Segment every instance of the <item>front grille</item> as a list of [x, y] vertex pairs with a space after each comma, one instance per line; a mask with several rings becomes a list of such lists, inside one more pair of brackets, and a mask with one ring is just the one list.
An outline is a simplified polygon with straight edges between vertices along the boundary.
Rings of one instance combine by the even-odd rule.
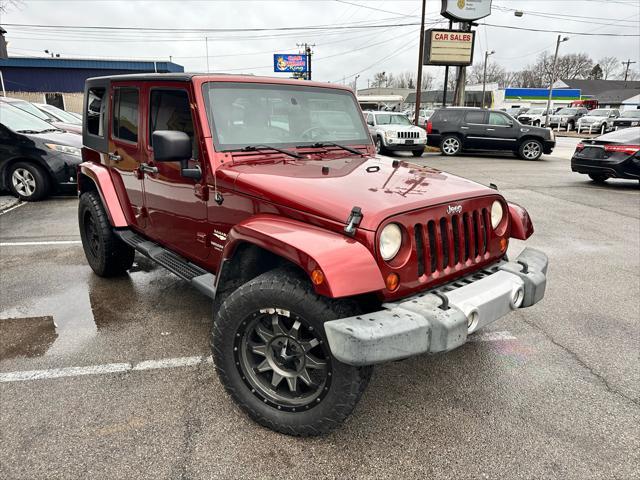
[[457, 215], [445, 216], [434, 220], [430, 220], [425, 224], [420, 223], [414, 225], [415, 241], [418, 265], [417, 272], [419, 277], [423, 275], [431, 276], [435, 275], [440, 276], [447, 268], [451, 269], [461, 265], [469, 266], [484, 260], [488, 248], [490, 221], [488, 208], [482, 208]]
[[415, 131], [399, 131], [398, 133], [397, 131], [398, 138], [405, 139], [415, 139], [419, 138], [419, 132]]

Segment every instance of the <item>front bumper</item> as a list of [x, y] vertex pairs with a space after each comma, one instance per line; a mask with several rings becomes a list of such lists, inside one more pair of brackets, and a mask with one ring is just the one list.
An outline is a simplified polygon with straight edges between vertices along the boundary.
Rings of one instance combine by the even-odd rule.
[[424, 353], [434, 353], [452, 350], [466, 343], [468, 334], [478, 330], [516, 309], [531, 306], [544, 298], [548, 257], [542, 252], [527, 247], [514, 262], [503, 261], [482, 271], [439, 288], [398, 301], [384, 304], [381, 311], [325, 322], [325, 330], [333, 357], [344, 363], [357, 366], [368, 365], [401, 359]]

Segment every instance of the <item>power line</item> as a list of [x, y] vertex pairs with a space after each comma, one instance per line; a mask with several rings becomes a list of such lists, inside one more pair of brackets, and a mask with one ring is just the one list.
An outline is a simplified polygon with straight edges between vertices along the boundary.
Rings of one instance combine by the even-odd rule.
[[482, 23], [478, 24], [496, 28], [501, 28], [517, 30], [521, 30], [537, 32], [550, 33], [555, 33], [571, 35], [590, 36], [596, 36], [619, 37], [640, 37], [640, 34], [624, 34], [604, 33], [584, 32], [580, 32], [557, 30], [546, 30], [530, 28], [515, 26], [499, 25], [487, 23]]

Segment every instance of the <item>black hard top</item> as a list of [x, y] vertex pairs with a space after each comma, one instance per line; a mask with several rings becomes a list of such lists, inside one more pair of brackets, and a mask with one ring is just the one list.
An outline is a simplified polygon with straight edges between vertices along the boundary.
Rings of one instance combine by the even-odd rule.
[[156, 80], [189, 82], [195, 76], [207, 75], [206, 74], [192, 73], [150, 73], [128, 74], [94, 77], [87, 79], [88, 82], [95, 81], [103, 81], [107, 80], [120, 81], [152, 81]]

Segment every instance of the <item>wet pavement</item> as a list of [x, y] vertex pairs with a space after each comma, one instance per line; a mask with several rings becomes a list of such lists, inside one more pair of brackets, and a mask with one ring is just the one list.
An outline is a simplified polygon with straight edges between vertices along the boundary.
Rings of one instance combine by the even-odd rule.
[[[637, 479], [640, 460], [640, 376], [638, 369], [640, 306], [640, 193], [637, 182], [613, 181], [597, 187], [584, 176], [571, 173], [568, 160], [576, 140], [560, 139], [555, 153], [533, 163], [511, 157], [482, 155], [448, 158], [428, 154], [419, 161], [484, 183], [495, 182], [506, 197], [528, 208], [537, 231], [526, 244], [546, 251], [550, 258], [548, 294], [542, 303], [499, 320], [485, 330], [490, 333], [448, 354], [415, 358], [378, 367], [357, 409], [342, 428], [323, 438], [301, 439], [282, 436], [253, 424], [233, 404], [218, 381], [208, 357], [211, 302], [182, 281], [139, 256], [129, 276], [110, 280], [95, 277], [86, 263], [79, 240], [75, 198], [57, 198], [24, 206], [0, 215], [0, 381], [0, 460], [0, 478], [170, 478], [522, 478]], [[41, 378], [14, 382], [11, 375], [27, 371], [45, 372]], [[512, 241], [509, 253], [516, 256], [525, 242]]]

